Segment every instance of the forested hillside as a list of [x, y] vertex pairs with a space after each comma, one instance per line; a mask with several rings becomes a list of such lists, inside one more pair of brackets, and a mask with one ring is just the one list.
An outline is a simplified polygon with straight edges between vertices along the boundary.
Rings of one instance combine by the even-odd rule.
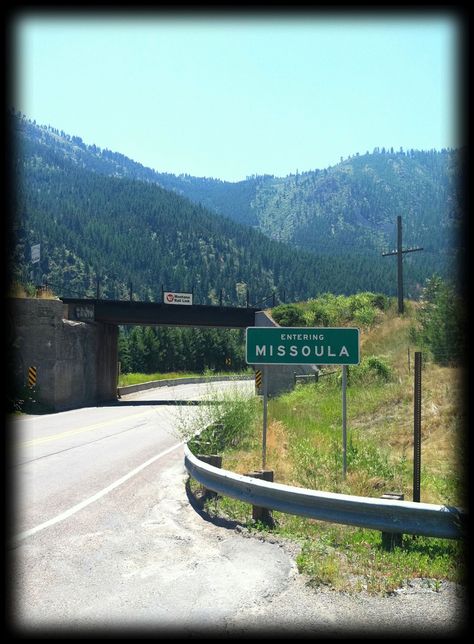
[[[396, 283], [394, 262], [378, 258], [377, 262], [362, 253], [323, 259], [308, 252], [296, 252], [289, 246], [272, 240], [258, 231], [216, 214], [154, 183], [103, 175], [89, 169], [74, 156], [66, 156], [62, 147], [50, 145], [51, 136], [44, 139], [31, 136], [33, 126], [15, 117], [17, 144], [14, 148], [14, 214], [10, 223], [12, 229], [10, 263], [11, 277], [24, 283], [29, 280], [31, 268], [39, 269], [36, 278], [48, 282], [59, 295], [93, 296], [96, 292], [96, 279], [100, 279], [101, 297], [128, 298], [130, 282], [136, 299], [160, 301], [162, 284], [167, 289], [181, 291], [194, 290], [196, 303], [218, 303], [221, 296], [224, 304], [245, 304], [248, 288], [251, 304], [277, 291], [279, 297], [291, 301], [308, 298], [325, 291], [348, 293], [361, 290], [392, 293]], [[33, 267], [30, 260], [31, 245], [41, 243], [41, 263]], [[421, 280], [414, 270], [412, 277]]]
[[326, 292], [348, 294], [365, 290], [396, 294], [396, 262], [394, 257], [382, 257], [382, 252], [395, 248], [397, 214], [403, 215], [404, 247], [422, 246], [424, 251], [405, 255], [405, 296], [416, 298], [425, 280], [434, 273], [449, 277], [460, 262], [461, 240], [457, 234], [462, 217], [459, 154], [453, 151], [409, 152], [378, 151], [344, 161], [332, 168], [298, 174], [281, 179], [267, 175], [232, 184], [224, 181], [154, 172], [120, 154], [85, 144], [81, 139], [49, 127], [40, 127], [20, 115], [12, 115], [15, 203], [13, 209], [10, 265], [12, 278], [24, 283], [31, 279], [30, 247], [41, 243], [41, 261], [33, 280], [47, 281], [59, 295], [94, 295], [99, 278], [101, 297], [128, 298], [131, 283], [135, 299], [160, 301], [162, 284], [167, 290], [194, 290], [196, 302], [235, 304], [245, 304], [248, 288], [252, 304], [276, 291], [278, 298], [293, 301]]
[[239, 222], [248, 225], [258, 225], [252, 205], [259, 182], [272, 177], [255, 177], [236, 183], [232, 183], [212, 178], [194, 177], [188, 174], [175, 175], [164, 172], [158, 172], [139, 163], [118, 152], [114, 152], [108, 149], [102, 149], [94, 144], [86, 144], [81, 137], [69, 134], [50, 126], [40, 126], [19, 114], [12, 114], [14, 132], [23, 140], [33, 141], [56, 152], [58, 159], [62, 157], [78, 166], [100, 174], [121, 178], [134, 179], [150, 183], [155, 183], [211, 210], [226, 215]]
[[[299, 173], [282, 178], [267, 176], [249, 178], [245, 183], [219, 185], [213, 182], [206, 186], [201, 182], [201, 194], [195, 184], [188, 194], [193, 199], [203, 199], [208, 206], [239, 221], [249, 222], [269, 237], [317, 254], [333, 257], [358, 252], [373, 256], [374, 266], [381, 254], [395, 248], [397, 239], [397, 215], [403, 218], [403, 248], [423, 247], [423, 252], [406, 259], [416, 273], [426, 278], [436, 272], [452, 279], [463, 258], [462, 226], [464, 209], [462, 189], [464, 184], [461, 152], [453, 150], [431, 151], [395, 151], [383, 149], [361, 155], [356, 155], [330, 168]], [[239, 190], [239, 208], [235, 208], [230, 189], [224, 200], [226, 185], [233, 186], [234, 191]]]

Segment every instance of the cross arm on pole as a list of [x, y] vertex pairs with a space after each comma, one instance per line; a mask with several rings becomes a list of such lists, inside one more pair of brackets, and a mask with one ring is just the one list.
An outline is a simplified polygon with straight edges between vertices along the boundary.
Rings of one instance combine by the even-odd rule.
[[[406, 253], [424, 250], [424, 248], [420, 247], [418, 248], [412, 248], [399, 251], [401, 252], [402, 253]], [[382, 256], [398, 255], [398, 251], [396, 250], [395, 250], [387, 253], [382, 253]]]

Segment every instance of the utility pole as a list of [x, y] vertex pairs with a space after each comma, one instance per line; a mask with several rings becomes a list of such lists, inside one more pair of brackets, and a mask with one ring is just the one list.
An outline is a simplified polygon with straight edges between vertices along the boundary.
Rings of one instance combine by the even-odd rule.
[[418, 248], [402, 249], [402, 221], [401, 216], [397, 216], [397, 250], [381, 254], [384, 256], [397, 255], [397, 282], [398, 304], [398, 314], [404, 314], [403, 289], [403, 266], [402, 261], [404, 252], [406, 253], [424, 250], [422, 247]]

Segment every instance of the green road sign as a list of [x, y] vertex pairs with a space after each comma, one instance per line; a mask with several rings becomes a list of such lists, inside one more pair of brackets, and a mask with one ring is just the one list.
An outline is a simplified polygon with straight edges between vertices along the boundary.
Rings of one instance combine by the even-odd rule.
[[317, 328], [305, 327], [301, 328], [289, 327], [247, 327], [246, 332], [246, 363], [251, 364], [308, 364], [325, 365], [329, 364], [344, 365], [356, 364], [360, 363], [359, 338], [359, 328], [331, 328], [327, 327]]

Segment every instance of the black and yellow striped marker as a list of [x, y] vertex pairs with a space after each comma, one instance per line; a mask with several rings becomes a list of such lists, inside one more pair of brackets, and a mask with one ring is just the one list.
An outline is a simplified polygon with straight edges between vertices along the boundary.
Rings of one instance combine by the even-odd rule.
[[34, 367], [29, 367], [28, 372], [28, 387], [32, 388], [36, 385], [37, 375], [37, 368], [33, 366]]
[[262, 383], [262, 371], [260, 370], [256, 370], [255, 375], [255, 383], [256, 389], [258, 393], [261, 391]]

